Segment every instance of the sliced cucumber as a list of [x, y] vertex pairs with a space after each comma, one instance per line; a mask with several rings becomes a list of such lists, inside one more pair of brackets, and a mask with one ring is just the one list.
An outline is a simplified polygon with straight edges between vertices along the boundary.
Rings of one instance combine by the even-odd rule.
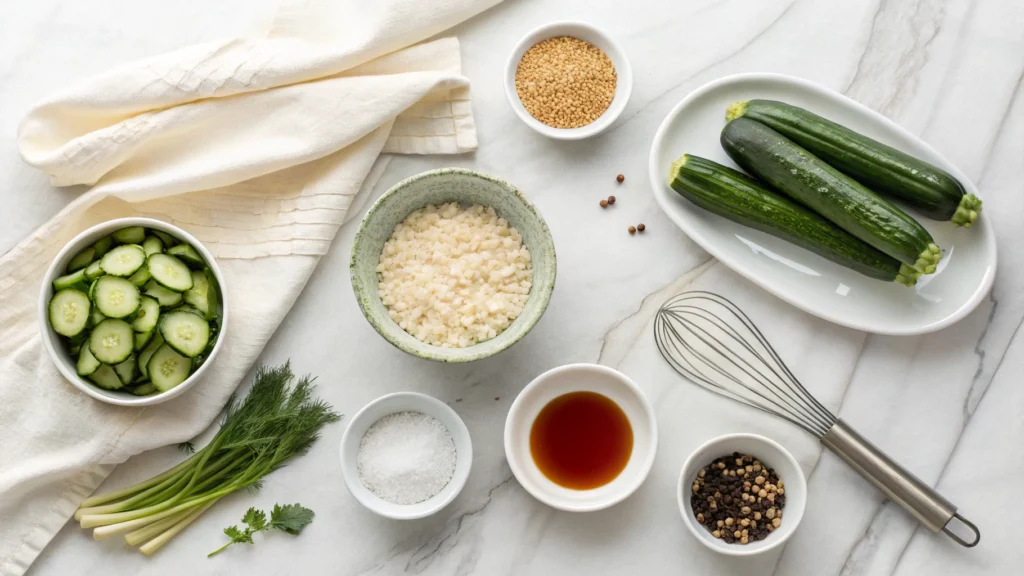
[[88, 328], [92, 328], [96, 325], [103, 321], [106, 317], [99, 310], [97, 306], [92, 306], [89, 317]]
[[166, 308], [174, 306], [180, 303], [183, 299], [182, 293], [169, 290], [160, 285], [154, 280], [150, 280], [146, 285], [144, 294], [156, 299], [162, 308]]
[[80, 345], [86, 342], [88, 338], [88, 329], [74, 336], [68, 338], [68, 342], [73, 346], [76, 345]]
[[202, 269], [207, 265], [205, 261], [192, 246], [182, 243], [167, 250], [167, 254], [174, 256], [180, 259], [190, 267], [198, 269]]
[[133, 226], [116, 231], [112, 234], [113, 239], [123, 244], [139, 244], [143, 242], [145, 237], [145, 228], [141, 226]]
[[139, 310], [132, 323], [132, 329], [137, 332], [150, 332], [155, 328], [160, 314], [160, 306], [158, 301], [154, 298], [147, 296], [141, 297]]
[[96, 280], [93, 290], [93, 300], [100, 312], [109, 318], [124, 318], [130, 316], [138, 310], [141, 298], [138, 288], [126, 279], [107, 275]]
[[89, 346], [81, 346], [78, 357], [76, 368], [77, 374], [81, 376], [88, 376], [93, 373], [99, 368], [101, 364], [91, 352]]
[[152, 330], [147, 332], [135, 332], [134, 339], [134, 349], [138, 351], [142, 350], [151, 340], [153, 336], [157, 331], [156, 330]]
[[191, 358], [200, 354], [208, 344], [210, 336], [210, 327], [207, 321], [201, 316], [185, 311], [173, 311], [162, 316], [159, 324], [161, 335], [166, 343], [175, 349], [179, 353]]
[[193, 288], [184, 293], [184, 301], [196, 308], [208, 320], [212, 319], [217, 313], [218, 298], [216, 290], [211, 289], [211, 284], [209, 279], [213, 277], [209, 267], [202, 272], [196, 271], [192, 271], [193, 283]]
[[95, 252], [94, 257], [98, 259], [105, 255], [113, 245], [113, 238], [110, 236], [106, 236], [96, 241], [92, 246]]
[[153, 384], [159, 391], [164, 392], [173, 388], [185, 381], [189, 377], [191, 370], [191, 360], [179, 354], [172, 348], [165, 344], [158, 349], [149, 360], [147, 368], [149, 376]]
[[104, 273], [103, 268], [102, 270], [101, 262], [98, 260], [91, 263], [84, 271], [85, 278], [88, 280], [93, 280], [103, 275]]
[[144, 266], [135, 272], [133, 275], [129, 277], [129, 281], [137, 287], [141, 287], [147, 284], [152, 277], [148, 268]]
[[208, 358], [216, 344], [219, 337], [219, 332], [214, 331], [206, 347], [201, 354], [193, 358], [193, 371], [198, 370], [199, 367], [203, 365]]
[[109, 390], [117, 390], [124, 386], [114, 369], [110, 365], [101, 364], [97, 370], [87, 378], [101, 388]]
[[162, 337], [157, 330], [154, 330], [152, 339], [150, 341], [143, 351], [138, 356], [138, 361], [141, 377], [148, 378], [148, 363], [153, 354], [164, 344]]
[[171, 309], [167, 312], [172, 312], [179, 311], [191, 313], [205, 319], [205, 315], [195, 307], [184, 303]]
[[95, 257], [95, 248], [89, 247], [75, 255], [68, 264], [66, 272], [70, 273], [85, 268], [91, 264]]
[[79, 269], [81, 270], [56, 278], [52, 283], [55, 291], [57, 291], [70, 288], [84, 281], [86, 277], [85, 274], [85, 270]]
[[169, 248], [179, 243], [179, 241], [174, 237], [160, 230], [150, 229], [149, 231], [161, 240], [164, 248]]
[[71, 343], [69, 347], [70, 353], [73, 356], [78, 356], [82, 348], [81, 343]]
[[147, 257], [153, 254], [163, 252], [163, 243], [157, 236], [147, 236], [143, 242], [142, 247]]
[[94, 328], [89, 337], [89, 349], [96, 359], [105, 364], [119, 364], [130, 357], [134, 349], [134, 335], [129, 324], [122, 320], [108, 319], [103, 321]]
[[50, 325], [58, 334], [68, 337], [73, 337], [83, 333], [88, 323], [91, 305], [87, 296], [82, 291], [71, 289], [64, 289], [56, 292], [49, 302], [48, 312]]
[[142, 396], [146, 396], [158, 392], [157, 388], [150, 382], [147, 382], [142, 384], [132, 387], [130, 391], [133, 395]]
[[183, 292], [191, 288], [193, 284], [191, 273], [188, 267], [176, 257], [165, 254], [154, 254], [147, 259], [148, 268], [153, 277], [162, 287], [178, 292]]
[[118, 376], [122, 383], [126, 385], [130, 384], [136, 375], [136, 358], [134, 354], [126, 360], [118, 364], [113, 367], [115, 372]]
[[101, 265], [105, 273], [123, 277], [130, 277], [146, 263], [146, 255], [143, 249], [139, 246], [132, 244], [127, 244], [115, 248], [109, 251], [101, 260]]

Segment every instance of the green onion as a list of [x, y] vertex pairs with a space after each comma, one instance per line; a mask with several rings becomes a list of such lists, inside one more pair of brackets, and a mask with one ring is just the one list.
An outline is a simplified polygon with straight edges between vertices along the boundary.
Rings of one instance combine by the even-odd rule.
[[304, 454], [318, 438], [323, 426], [341, 419], [328, 404], [313, 397], [313, 379], [305, 376], [292, 386], [295, 377], [288, 363], [274, 368], [259, 367], [253, 385], [243, 402], [229, 401], [220, 430], [209, 444], [169, 470], [130, 487], [85, 499], [74, 516], [84, 528], [95, 528], [93, 535], [97, 540], [125, 532], [125, 540], [148, 555], [156, 551], [222, 497], [242, 488], [259, 489], [262, 479], [294, 456]]

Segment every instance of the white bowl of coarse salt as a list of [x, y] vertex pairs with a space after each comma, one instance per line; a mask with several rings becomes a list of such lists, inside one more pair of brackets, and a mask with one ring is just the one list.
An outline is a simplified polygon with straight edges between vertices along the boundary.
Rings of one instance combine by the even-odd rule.
[[472, 463], [472, 445], [468, 429], [454, 410], [436, 398], [415, 392], [400, 392], [383, 396], [364, 406], [351, 420], [343, 435], [340, 453], [343, 474], [347, 488], [360, 504], [379, 515], [396, 519], [414, 519], [428, 516], [442, 509], [458, 495], [468, 478]]

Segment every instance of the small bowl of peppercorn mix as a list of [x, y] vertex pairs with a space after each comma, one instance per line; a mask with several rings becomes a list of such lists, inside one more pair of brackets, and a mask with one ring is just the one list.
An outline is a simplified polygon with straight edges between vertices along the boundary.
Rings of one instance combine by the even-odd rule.
[[736, 556], [750, 556], [773, 549], [785, 542], [796, 529], [802, 518], [806, 503], [806, 482], [800, 466], [790, 453], [774, 441], [756, 434], [730, 434], [713, 439], [698, 448], [684, 463], [677, 488], [677, 500], [685, 524], [699, 541], [716, 552]]
[[510, 105], [522, 121], [537, 132], [554, 139], [577, 140], [598, 134], [612, 124], [626, 106], [632, 87], [632, 70], [623, 50], [610, 36], [594, 26], [580, 22], [556, 22], [533, 30], [516, 45], [507, 62], [505, 73], [505, 88]]

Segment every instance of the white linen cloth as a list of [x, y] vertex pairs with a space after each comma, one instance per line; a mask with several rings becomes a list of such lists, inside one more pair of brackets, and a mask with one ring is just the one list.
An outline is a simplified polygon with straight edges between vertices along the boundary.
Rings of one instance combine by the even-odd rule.
[[[209, 425], [248, 370], [297, 297], [362, 189], [372, 187], [371, 169], [380, 153], [460, 153], [477, 147], [466, 78], [461, 75], [458, 42], [450, 38], [414, 45], [501, 1], [491, 0], [305, 0], [284, 2], [265, 37], [210, 42], [123, 66], [47, 98], [28, 114], [18, 136], [23, 159], [48, 173], [55, 186], [86, 184], [93, 187], [0, 259], [0, 576], [20, 576], [79, 505], [119, 463], [142, 451], [190, 439]], [[60, 376], [41, 344], [36, 308], [44, 272], [59, 249], [78, 232], [102, 221], [132, 215], [148, 216], [173, 223], [191, 232], [214, 254], [223, 271], [232, 312], [222, 351], [203, 381], [180, 398], [146, 409], [111, 406], [81, 394]]]

